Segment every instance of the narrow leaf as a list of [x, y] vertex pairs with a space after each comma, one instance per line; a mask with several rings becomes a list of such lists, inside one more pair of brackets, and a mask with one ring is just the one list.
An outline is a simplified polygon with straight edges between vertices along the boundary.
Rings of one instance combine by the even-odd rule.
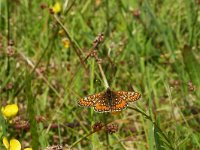
[[200, 64], [195, 57], [195, 56], [191, 48], [192, 47], [186, 46], [185, 45], [182, 51], [182, 54], [184, 62], [186, 69], [187, 73], [188, 72], [190, 79], [195, 86], [196, 84], [196, 87], [199, 87], [200, 85]]
[[159, 133], [159, 131], [157, 127], [155, 125], [154, 127], [154, 136], [156, 147], [157, 150], [164, 150], [164, 144], [161, 138], [162, 138]]

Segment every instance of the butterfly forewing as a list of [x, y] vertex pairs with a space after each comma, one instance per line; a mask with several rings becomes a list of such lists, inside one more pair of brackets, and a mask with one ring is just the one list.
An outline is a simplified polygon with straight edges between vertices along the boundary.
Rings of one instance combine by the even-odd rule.
[[109, 112], [110, 110], [110, 106], [109, 106], [107, 98], [106, 99], [105, 94], [101, 96], [103, 97], [97, 101], [96, 102], [94, 106], [94, 110], [98, 112]]
[[83, 98], [81, 98], [78, 102], [78, 104], [81, 106], [90, 107], [94, 106], [95, 102], [100, 100], [101, 98], [102, 100], [102, 96], [103, 92], [99, 93], [87, 96]]
[[133, 102], [137, 100], [141, 97], [141, 94], [137, 92], [126, 92], [128, 93], [128, 97], [127, 101], [129, 102]]

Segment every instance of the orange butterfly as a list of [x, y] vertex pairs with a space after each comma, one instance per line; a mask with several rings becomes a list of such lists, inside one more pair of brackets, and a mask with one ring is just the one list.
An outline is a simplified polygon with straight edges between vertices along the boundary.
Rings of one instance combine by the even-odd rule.
[[111, 112], [120, 111], [124, 109], [128, 106], [128, 102], [133, 102], [137, 100], [141, 97], [141, 94], [137, 92], [118, 91], [112, 91], [109, 87], [106, 91], [91, 95], [88, 96], [80, 99], [78, 103], [81, 106], [90, 107], [94, 107], [94, 110], [98, 112]]

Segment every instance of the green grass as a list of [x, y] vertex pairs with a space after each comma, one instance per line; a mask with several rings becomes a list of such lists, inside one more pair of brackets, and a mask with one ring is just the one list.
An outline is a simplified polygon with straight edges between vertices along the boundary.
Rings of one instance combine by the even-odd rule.
[[[14, 125], [5, 121], [1, 114], [0, 119], [0, 136], [16, 137], [24, 147], [28, 146], [34, 149], [43, 149], [50, 145], [72, 146], [76, 149], [149, 149], [178, 149], [183, 150], [194, 149], [200, 149], [200, 130], [199, 126], [200, 120], [200, 78], [199, 74], [200, 70], [200, 4], [198, 0], [181, 0], [175, 1], [169, 0], [117, 1], [88, 0], [84, 1], [78, 0], [62, 1], [63, 12], [55, 16], [49, 12], [49, 8], [41, 9], [41, 4], [45, 4], [50, 8], [55, 2], [47, 1], [7, 0], [2, 0], [0, 4], [0, 100], [1, 106], [12, 103], [17, 103], [19, 107], [18, 116], [30, 123], [30, 130], [16, 129]], [[98, 57], [102, 59], [101, 65], [109, 85], [114, 90], [137, 91], [143, 95], [141, 99], [134, 103], [130, 103], [130, 107], [115, 115], [108, 113], [97, 113], [91, 108], [79, 107], [77, 103], [79, 98], [105, 90], [105, 83], [98, 65], [95, 59], [91, 57], [84, 61], [89, 52], [94, 49], [93, 42], [100, 33], [104, 33], [104, 39], [95, 47]], [[99, 131], [93, 131], [92, 126], [99, 121], [106, 124], [113, 123], [118, 125], [117, 133], [109, 134], [104, 130], [105, 126]], [[67, 37], [70, 41], [70, 48], [64, 48], [62, 40]], [[38, 121], [37, 117], [46, 119], [44, 121]], [[5, 148], [0, 141], [0, 149]], [[13, 42], [14, 44], [7, 44]]]

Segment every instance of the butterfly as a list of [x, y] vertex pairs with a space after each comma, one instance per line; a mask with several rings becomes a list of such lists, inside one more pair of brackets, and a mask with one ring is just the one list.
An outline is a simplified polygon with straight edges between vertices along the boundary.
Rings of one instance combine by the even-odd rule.
[[109, 87], [107, 90], [96, 94], [90, 95], [80, 99], [78, 102], [79, 106], [92, 107], [93, 107], [96, 112], [111, 112], [120, 111], [126, 108], [127, 107], [129, 102], [133, 102], [137, 100], [141, 97], [141, 94], [137, 92], [123, 91], [112, 91]]

